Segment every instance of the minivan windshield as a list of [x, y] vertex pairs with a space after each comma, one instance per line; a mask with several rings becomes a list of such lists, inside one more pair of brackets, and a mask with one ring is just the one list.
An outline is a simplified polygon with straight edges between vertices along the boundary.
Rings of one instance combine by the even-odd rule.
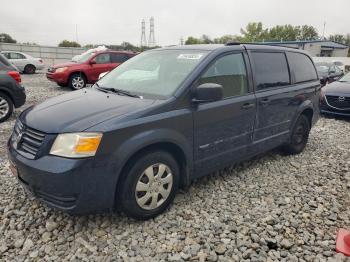
[[165, 99], [172, 95], [184, 80], [208, 53], [208, 51], [198, 50], [155, 50], [142, 53], [132, 58], [116, 68], [97, 82], [99, 86], [105, 88], [113, 88], [129, 92], [146, 98], [159, 99]]

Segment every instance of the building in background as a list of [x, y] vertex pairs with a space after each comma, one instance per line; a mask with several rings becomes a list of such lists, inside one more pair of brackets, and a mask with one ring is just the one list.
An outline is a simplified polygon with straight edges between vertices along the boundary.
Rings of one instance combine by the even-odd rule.
[[293, 48], [302, 49], [310, 53], [311, 56], [316, 57], [347, 57], [349, 49], [349, 46], [339, 43], [331, 41], [323, 40], [309, 40], [311, 41], [305, 40], [307, 41], [292, 41], [270, 42], [264, 42], [264, 44], [276, 45], [289, 47]]

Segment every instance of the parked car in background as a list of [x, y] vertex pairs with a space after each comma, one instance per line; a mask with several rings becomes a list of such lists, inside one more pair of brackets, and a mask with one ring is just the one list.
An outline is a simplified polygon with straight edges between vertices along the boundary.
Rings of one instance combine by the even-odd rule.
[[20, 72], [18, 68], [16, 66], [9, 62], [9, 60], [4, 56], [0, 53], [0, 61], [2, 64], [3, 68], [5, 68], [5, 67], [10, 71], [15, 71]]
[[346, 68], [344, 63], [340, 61], [333, 61], [333, 64], [337, 66], [340, 70], [342, 70], [343, 73], [346, 73]]
[[77, 60], [70, 62], [61, 64], [57, 64], [49, 67], [46, 75], [49, 80], [55, 82], [60, 86], [69, 86], [71, 89], [76, 90], [83, 88], [88, 84], [92, 84], [98, 81], [99, 75], [102, 73], [110, 71], [137, 54], [133, 52], [119, 51], [108, 51], [102, 51], [86, 53], [77, 58]]
[[28, 74], [33, 74], [37, 71], [35, 70], [40, 70], [44, 69], [45, 66], [42, 59], [40, 58], [35, 58], [27, 54], [22, 52], [12, 51], [2, 51], [1, 53], [13, 64], [22, 72]]
[[333, 63], [322, 62], [318, 62], [316, 63], [315, 63], [320, 80], [321, 84], [324, 85], [325, 85], [334, 81], [337, 80], [344, 75], [343, 71], [337, 66]]
[[[303, 151], [307, 143], [310, 130], [319, 117], [320, 83], [311, 57], [300, 50], [272, 46], [231, 44], [227, 45], [203, 45], [172, 47], [148, 51], [136, 56], [107, 74], [91, 88], [70, 93], [47, 100], [22, 112], [18, 119], [8, 143], [9, 157], [13, 171], [22, 185], [47, 204], [74, 214], [111, 210], [118, 207], [129, 216], [139, 219], [147, 219], [162, 213], [173, 200], [179, 187], [188, 186], [192, 180], [277, 147], [282, 147], [286, 153], [297, 154]], [[21, 140], [19, 136], [31, 136], [34, 129], [36, 139], [35, 143], [29, 140]]]
[[21, 77], [18, 71], [14, 69], [6, 58], [0, 54], [0, 123], [8, 119], [11, 115], [15, 106], [15, 108], [22, 106], [25, 103], [26, 97], [24, 88], [21, 85]]
[[328, 114], [350, 116], [350, 73], [348, 73], [338, 80], [331, 83], [322, 88], [323, 94], [321, 101], [321, 113]]

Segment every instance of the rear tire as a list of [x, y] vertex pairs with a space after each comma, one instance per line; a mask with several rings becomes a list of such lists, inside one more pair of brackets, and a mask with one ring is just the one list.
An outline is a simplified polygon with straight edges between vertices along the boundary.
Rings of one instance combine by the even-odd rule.
[[5, 94], [0, 92], [0, 123], [6, 121], [11, 115], [13, 111], [13, 107], [14, 108], [12, 100]]
[[117, 196], [116, 200], [122, 210], [126, 215], [135, 219], [144, 220], [152, 218], [162, 213], [171, 203], [174, 199], [179, 185], [180, 169], [178, 164], [172, 155], [165, 151], [151, 151], [137, 158], [128, 165], [123, 175], [122, 181], [118, 184], [116, 196]]
[[309, 119], [304, 115], [300, 115], [295, 124], [291, 135], [290, 142], [282, 147], [282, 150], [287, 154], [298, 154], [302, 152], [306, 146], [311, 128]]
[[24, 69], [24, 73], [29, 74], [35, 74], [36, 70], [35, 66], [33, 65], [26, 65]]
[[78, 90], [84, 88], [86, 85], [86, 77], [81, 73], [75, 73], [70, 76], [68, 84], [69, 86], [72, 90]]

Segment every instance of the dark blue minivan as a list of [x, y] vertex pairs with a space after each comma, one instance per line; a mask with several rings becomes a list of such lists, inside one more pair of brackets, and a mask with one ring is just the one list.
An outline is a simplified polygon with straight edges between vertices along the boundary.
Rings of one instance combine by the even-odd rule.
[[104, 76], [94, 86], [50, 99], [41, 104], [29, 108], [20, 115], [8, 143], [9, 158], [12, 170], [22, 185], [43, 202], [72, 214], [90, 213], [118, 208], [131, 217], [142, 219], [150, 218], [162, 213], [173, 200], [179, 187], [186, 187], [194, 179], [277, 147], [281, 147], [286, 153], [295, 154], [300, 153], [306, 145], [311, 127], [319, 118], [320, 83], [314, 64], [309, 55], [300, 50], [269, 46], [231, 43], [226, 45], [199, 45], [164, 48], [148, 51], [134, 57]]

